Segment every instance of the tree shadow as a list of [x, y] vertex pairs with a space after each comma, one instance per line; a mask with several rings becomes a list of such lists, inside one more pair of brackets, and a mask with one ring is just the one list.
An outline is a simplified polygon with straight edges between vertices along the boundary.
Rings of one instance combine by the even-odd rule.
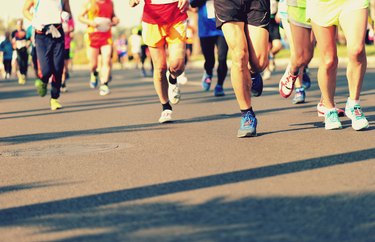
[[19, 184], [7, 186], [0, 187], [0, 195], [2, 194], [20, 191], [25, 190], [35, 189], [39, 188], [43, 188], [53, 186], [59, 186], [76, 184], [79, 182], [66, 182], [48, 181], [44, 181], [42, 182], [35, 182], [31, 183]]

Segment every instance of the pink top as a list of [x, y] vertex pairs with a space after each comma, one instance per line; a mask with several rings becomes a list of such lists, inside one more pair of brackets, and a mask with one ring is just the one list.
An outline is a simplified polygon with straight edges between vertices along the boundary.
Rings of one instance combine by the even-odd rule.
[[65, 49], [69, 49], [70, 48], [70, 44], [72, 39], [70, 33], [73, 32], [74, 28], [74, 22], [73, 18], [70, 18], [67, 22], [63, 22], [63, 27], [65, 35]]

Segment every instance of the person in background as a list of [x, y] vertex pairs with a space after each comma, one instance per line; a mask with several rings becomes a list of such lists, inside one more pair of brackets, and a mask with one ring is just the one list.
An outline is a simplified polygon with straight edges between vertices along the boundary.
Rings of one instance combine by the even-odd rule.
[[13, 50], [13, 46], [11, 40], [11, 36], [10, 32], [7, 31], [5, 34], [5, 39], [0, 44], [0, 52], [2, 52], [4, 70], [5, 74], [4, 75], [5, 79], [9, 79], [11, 75], [12, 71], [12, 64]]
[[71, 60], [70, 51], [71, 42], [73, 38], [74, 26], [74, 21], [72, 16], [70, 16], [70, 18], [62, 23], [65, 37], [65, 44], [64, 49], [65, 47], [64, 54], [64, 69], [62, 79], [62, 84], [61, 89], [62, 93], [67, 91], [67, 87], [66, 83], [70, 76], [69, 68]]
[[13, 48], [16, 50], [17, 54], [17, 61], [19, 69], [17, 73], [18, 79], [18, 83], [23, 86], [26, 82], [28, 65], [28, 50], [29, 42], [27, 38], [26, 37], [26, 32], [24, 28], [23, 27], [23, 21], [24, 20], [21, 19], [17, 20], [17, 28], [12, 33], [12, 38]]
[[113, 0], [87, 0], [79, 17], [80, 21], [88, 26], [88, 40], [91, 70], [90, 79], [90, 88], [96, 88], [99, 81], [99, 72], [97, 71], [99, 60], [99, 55], [101, 55], [101, 72], [100, 70], [101, 77], [100, 79], [101, 85], [99, 89], [99, 94], [102, 96], [110, 94], [110, 90], [108, 85], [110, 81], [112, 60], [113, 44], [111, 28], [119, 23], [119, 18], [115, 16]]

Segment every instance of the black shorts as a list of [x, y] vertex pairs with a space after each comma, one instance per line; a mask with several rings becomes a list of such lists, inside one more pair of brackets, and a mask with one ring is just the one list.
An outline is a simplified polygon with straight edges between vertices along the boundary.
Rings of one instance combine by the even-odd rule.
[[274, 40], [281, 39], [280, 30], [279, 32], [279, 27], [280, 25], [276, 22], [274, 18], [272, 18], [270, 19], [269, 30], [269, 41], [272, 42]]
[[220, 29], [222, 25], [227, 22], [243, 22], [246, 24], [264, 28], [268, 28], [268, 26], [270, 19], [270, 0], [215, 0], [214, 4], [216, 15], [216, 27]]
[[69, 60], [70, 58], [70, 49], [65, 49], [64, 52], [64, 60]]

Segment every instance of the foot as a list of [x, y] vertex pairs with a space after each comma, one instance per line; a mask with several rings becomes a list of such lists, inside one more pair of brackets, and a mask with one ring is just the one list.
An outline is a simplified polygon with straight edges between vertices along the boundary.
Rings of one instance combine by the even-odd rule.
[[210, 88], [212, 81], [212, 75], [209, 75], [205, 73], [204, 74], [202, 78], [202, 87], [204, 91], [209, 91], [210, 89]]
[[183, 85], [185, 85], [188, 81], [188, 77], [187, 79], [186, 75], [184, 71], [180, 76], [177, 77], [177, 83]]
[[302, 81], [302, 85], [306, 91], [308, 89], [311, 87], [311, 80], [309, 74], [309, 72], [307, 68], [305, 68], [304, 71]]
[[241, 138], [244, 137], [252, 137], [258, 135], [256, 134], [257, 120], [255, 116], [252, 112], [249, 111], [244, 114], [243, 114], [241, 118], [240, 127], [237, 134], [237, 137]]
[[355, 106], [351, 106], [350, 107], [349, 102], [346, 103], [345, 112], [346, 116], [352, 121], [352, 128], [357, 131], [365, 129], [369, 127], [369, 123], [361, 109], [361, 106], [358, 104], [353, 105]]
[[58, 99], [55, 99], [51, 98], [50, 103], [52, 112], [53, 111], [59, 109], [63, 108], [61, 107], [63, 106], [59, 103]]
[[172, 118], [172, 110], [171, 110], [165, 109], [167, 110], [162, 111], [161, 115], [159, 119], [159, 123], [162, 123], [171, 122]]
[[263, 80], [261, 75], [259, 74], [261, 73], [253, 73], [251, 74], [252, 80], [252, 85], [251, 90], [252, 96], [256, 97], [261, 96], [263, 89]]
[[305, 103], [303, 102], [305, 102], [305, 98], [306, 96], [304, 88], [297, 88], [295, 94], [295, 95], [292, 101], [294, 105], [295, 104]]
[[330, 109], [329, 111], [328, 109], [325, 115], [325, 129], [328, 130], [332, 130], [341, 129], [342, 127], [341, 123], [339, 119], [337, 110], [335, 109]]
[[42, 80], [38, 79], [36, 79], [34, 84], [37, 89], [37, 92], [39, 96], [44, 97], [46, 95], [47, 91], [47, 83], [43, 83]]
[[[326, 112], [327, 112], [328, 109], [321, 103], [323, 102], [319, 102], [317, 105], [317, 109], [318, 117], [324, 117]], [[345, 114], [344, 110], [340, 109], [336, 107], [335, 107], [338, 113], [339, 118], [340, 117], [343, 117]]]
[[110, 90], [108, 86], [106, 85], [101, 85], [99, 89], [99, 94], [102, 96], [108, 95], [110, 92]]
[[64, 82], [61, 86], [61, 92], [64, 93], [68, 91], [67, 87], [65, 83]]
[[271, 77], [272, 72], [268, 69], [265, 69], [262, 76], [263, 80], [269, 80]]
[[298, 77], [298, 75], [294, 75], [290, 74], [289, 70], [287, 69], [281, 79], [279, 83], [279, 92], [282, 97], [287, 98], [291, 95], [294, 89], [294, 85], [296, 80]]
[[214, 96], [218, 97], [221, 96], [225, 96], [225, 93], [223, 87], [220, 85], [216, 85], [215, 89], [214, 90]]
[[90, 78], [90, 88], [94, 89], [95, 88], [97, 87], [99, 79], [98, 81], [98, 74], [91, 73]]

